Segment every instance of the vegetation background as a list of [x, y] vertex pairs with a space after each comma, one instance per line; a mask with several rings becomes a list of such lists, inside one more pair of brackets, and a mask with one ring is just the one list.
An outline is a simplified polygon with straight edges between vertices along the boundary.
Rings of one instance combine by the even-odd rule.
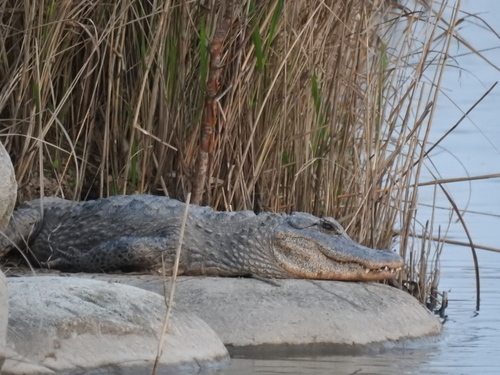
[[[69, 199], [88, 199], [116, 194], [149, 192], [183, 199], [189, 191], [199, 189], [203, 194], [194, 200], [221, 210], [303, 211], [337, 218], [354, 239], [373, 248], [398, 247], [408, 264], [399, 281], [414, 280], [417, 295], [424, 299], [437, 284], [436, 274], [427, 270], [434, 253], [431, 241], [424, 242], [413, 254], [412, 235], [432, 236], [432, 224], [420, 225], [414, 221], [420, 170], [428, 149], [426, 141], [450, 42], [453, 38], [458, 13], [443, 0], [431, 9], [418, 1], [411, 9], [394, 1], [338, 0], [307, 1], [129, 0], [101, 1], [10, 0], [0, 2], [0, 137], [14, 160], [22, 200], [55, 194]], [[452, 12], [451, 22], [442, 20], [444, 11]], [[395, 229], [399, 236], [395, 246]]]

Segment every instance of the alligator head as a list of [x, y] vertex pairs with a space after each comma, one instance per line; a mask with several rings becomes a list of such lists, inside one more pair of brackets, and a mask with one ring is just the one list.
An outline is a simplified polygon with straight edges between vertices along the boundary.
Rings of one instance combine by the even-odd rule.
[[404, 264], [403, 259], [397, 254], [388, 250], [376, 250], [362, 246], [350, 239], [340, 224], [332, 218], [319, 218], [306, 213], [295, 213], [287, 217], [276, 227], [273, 238], [273, 252], [279, 266], [298, 278], [369, 281], [387, 279], [394, 277]]

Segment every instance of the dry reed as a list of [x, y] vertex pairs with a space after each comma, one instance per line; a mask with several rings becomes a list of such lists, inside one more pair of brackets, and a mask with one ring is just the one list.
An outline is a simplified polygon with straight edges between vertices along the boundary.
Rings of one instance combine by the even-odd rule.
[[[450, 43], [454, 36], [454, 26], [460, 22], [456, 8], [448, 21], [442, 20], [448, 1], [442, 0], [435, 9], [394, 7], [394, 2], [355, 0], [235, 2], [233, 20], [226, 37], [220, 68], [220, 90], [216, 99], [215, 148], [210, 154], [203, 203], [224, 210], [304, 211], [339, 218], [353, 238], [370, 247], [391, 248], [395, 228], [400, 228], [400, 252], [410, 262], [400, 280], [417, 280], [424, 300], [436, 278], [427, 268], [434, 244], [427, 240], [421, 250], [412, 243], [412, 234], [420, 233], [414, 220], [420, 169], [425, 159], [428, 134]], [[0, 49], [0, 137], [13, 157], [23, 199], [34, 198], [33, 185], [41, 188], [36, 194], [51, 193], [75, 200], [121, 193], [159, 192], [182, 200], [191, 189], [205, 105], [205, 92], [210, 66], [208, 45], [225, 11], [225, 2], [209, 0], [203, 2], [162, 0], [150, 2], [135, 0], [98, 1], [8, 0], [1, 2]], [[432, 239], [432, 221], [421, 236]]]

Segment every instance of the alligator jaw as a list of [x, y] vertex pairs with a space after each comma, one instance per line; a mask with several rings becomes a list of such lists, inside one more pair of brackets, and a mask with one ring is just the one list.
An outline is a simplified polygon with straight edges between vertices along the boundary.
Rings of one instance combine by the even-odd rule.
[[341, 280], [356, 280], [371, 281], [389, 279], [395, 277], [404, 265], [403, 259], [398, 254], [388, 250], [377, 250], [362, 246], [350, 239], [347, 235], [343, 234], [333, 241], [336, 246], [326, 247], [321, 243], [318, 244], [318, 249], [325, 258], [324, 262], [328, 264], [334, 264], [336, 269], [341, 269], [342, 275], [338, 277]]
[[[343, 271], [342, 275], [333, 278], [338, 280], [365, 281], [371, 281], [389, 279], [395, 277], [402, 268], [402, 266], [396, 267], [390, 266], [392, 267], [386, 266], [375, 269], [364, 267], [363, 265], [356, 263], [352, 263], [336, 262], [341, 265], [338, 267], [339, 271]], [[327, 262], [335, 262], [334, 260], [328, 259]], [[371, 250], [374, 251], [385, 251], [383, 250]]]
[[286, 251], [277, 253], [277, 261], [280, 266], [297, 278], [351, 281], [374, 281], [394, 278], [403, 267], [403, 262], [398, 255], [389, 251], [369, 249], [358, 245], [366, 253], [370, 255], [375, 259], [381, 255], [383, 259], [388, 253], [394, 261], [389, 261], [384, 265], [379, 265], [377, 261], [372, 265], [368, 266], [357, 261], [347, 262], [336, 258], [325, 255], [320, 247], [316, 247], [314, 252], [310, 254], [310, 250], [302, 251], [312, 247], [300, 247], [301, 251], [297, 251], [296, 246], [293, 253]]

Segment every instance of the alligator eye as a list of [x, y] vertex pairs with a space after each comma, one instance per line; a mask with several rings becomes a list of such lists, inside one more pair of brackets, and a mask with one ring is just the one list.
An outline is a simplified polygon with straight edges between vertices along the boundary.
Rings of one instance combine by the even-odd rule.
[[322, 221], [321, 226], [324, 230], [330, 231], [334, 232], [332, 231], [338, 232], [337, 228], [332, 224], [328, 222], [323, 222]]

